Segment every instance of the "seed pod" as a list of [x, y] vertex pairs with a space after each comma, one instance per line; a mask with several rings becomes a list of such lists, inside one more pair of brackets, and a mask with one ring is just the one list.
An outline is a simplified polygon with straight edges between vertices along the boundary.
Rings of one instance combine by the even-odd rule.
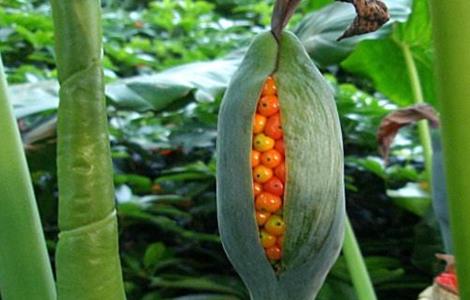
[[[239, 70], [235, 73], [224, 97], [219, 115], [217, 182], [217, 197], [219, 229], [224, 248], [230, 260], [248, 288], [252, 299], [294, 299], [298, 300], [313, 299], [316, 295], [339, 252], [343, 238], [344, 201], [342, 140], [338, 117], [332, 92], [318, 70], [313, 64], [297, 38], [292, 33], [283, 32], [277, 41], [271, 33], [263, 33], [257, 36], [249, 48]], [[270, 75], [274, 80], [279, 101], [285, 153], [285, 162], [274, 168], [274, 175], [284, 182], [284, 198], [282, 217], [285, 224], [285, 232], [282, 238], [282, 257], [273, 267], [269, 259], [279, 259], [279, 246], [265, 252], [259, 238], [259, 232], [255, 210], [252, 167], [253, 124], [247, 120], [253, 120], [266, 80]]]

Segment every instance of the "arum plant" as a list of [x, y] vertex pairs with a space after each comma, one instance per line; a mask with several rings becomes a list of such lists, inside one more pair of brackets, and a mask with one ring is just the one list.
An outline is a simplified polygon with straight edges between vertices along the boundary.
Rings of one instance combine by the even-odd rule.
[[58, 299], [72, 300], [85, 300], [89, 299], [112, 300], [125, 299], [118, 248], [117, 221], [114, 199], [112, 165], [108, 135], [103, 73], [101, 62], [102, 54], [100, 4], [99, 0], [51, 0], [55, 34], [56, 57], [60, 89], [60, 102], [58, 112], [58, 159], [59, 211], [59, 225], [60, 231], [56, 255], [57, 285]]
[[0, 135], [2, 139], [0, 147], [0, 255], [0, 292], [3, 299], [7, 300], [24, 299], [51, 300], [55, 299], [55, 288], [44, 237], [24, 152], [16, 120], [8, 99], [7, 86], [2, 62], [0, 57]]
[[470, 212], [470, 186], [468, 178], [470, 174], [470, 164], [468, 158], [470, 151], [470, 132], [468, 128], [468, 123], [470, 119], [470, 53], [468, 47], [470, 43], [470, 2], [466, 0], [459, 0], [445, 1], [433, 0], [431, 5], [435, 44], [437, 59], [438, 94], [441, 101], [441, 116], [447, 187], [450, 211], [453, 246], [455, 254], [460, 296], [464, 300], [470, 299], [470, 261], [468, 257], [470, 246], [470, 226], [468, 222], [468, 216]]

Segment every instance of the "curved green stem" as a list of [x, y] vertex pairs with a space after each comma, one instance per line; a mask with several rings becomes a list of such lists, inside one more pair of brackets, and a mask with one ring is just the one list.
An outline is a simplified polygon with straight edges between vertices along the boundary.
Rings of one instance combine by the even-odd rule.
[[[400, 44], [401, 49], [404, 56], [407, 68], [414, 100], [415, 104], [420, 104], [425, 103], [421, 83], [417, 69], [416, 64], [410, 49], [408, 45], [401, 43]], [[432, 145], [430, 132], [429, 125], [427, 121], [423, 120], [418, 123], [418, 127], [419, 137], [423, 150], [425, 169], [425, 176], [427, 181], [430, 182], [432, 175]]]
[[346, 215], [345, 226], [345, 235], [343, 247], [343, 252], [350, 275], [359, 300], [376, 300], [377, 298], [364, 260], [356, 238], [348, 217]]
[[9, 102], [7, 92], [7, 86], [2, 62], [0, 57], [0, 135], [2, 139], [0, 147], [0, 288], [0, 292], [4, 300], [28, 299], [33, 300], [54, 300], [56, 296], [54, 282], [41, 224], [35, 198], [32, 184], [16, 120]]
[[470, 163], [469, 159], [470, 149], [470, 131], [469, 127], [470, 115], [470, 53], [469, 49], [470, 41], [470, 0], [453, 0], [449, 1], [433, 0], [431, 7], [436, 53], [438, 94], [441, 102], [441, 113], [444, 159], [446, 171], [446, 179], [449, 201], [453, 246], [455, 253], [459, 284], [460, 300], [470, 300], [470, 224], [468, 220], [470, 213]]

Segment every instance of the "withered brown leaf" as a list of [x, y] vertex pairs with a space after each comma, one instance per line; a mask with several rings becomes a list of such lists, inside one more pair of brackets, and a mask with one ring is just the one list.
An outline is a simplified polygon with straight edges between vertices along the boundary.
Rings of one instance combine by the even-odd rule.
[[352, 3], [354, 5], [357, 15], [352, 24], [348, 28], [337, 40], [339, 41], [345, 38], [351, 37], [353, 36], [371, 32], [376, 31], [390, 19], [390, 17], [387, 6], [382, 2], [378, 0], [338, 0], [336, 1]]
[[377, 132], [377, 139], [379, 147], [379, 151], [385, 162], [387, 161], [391, 144], [398, 133], [400, 128], [414, 123], [423, 119], [431, 122], [431, 126], [435, 127], [439, 127], [439, 119], [437, 114], [433, 107], [427, 104], [420, 104], [395, 111], [386, 116], [382, 121]]

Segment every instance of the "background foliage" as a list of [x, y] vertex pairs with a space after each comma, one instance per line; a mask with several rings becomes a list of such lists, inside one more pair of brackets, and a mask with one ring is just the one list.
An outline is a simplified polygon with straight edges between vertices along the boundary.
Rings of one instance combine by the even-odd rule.
[[[214, 1], [179, 0], [103, 0], [104, 58], [112, 146], [120, 225], [120, 235], [124, 273], [129, 299], [248, 299], [243, 285], [224, 255], [217, 233], [215, 206], [215, 150], [217, 113], [222, 94], [246, 47], [255, 33], [265, 30], [270, 22], [271, 1], [218, 0]], [[440, 268], [432, 256], [443, 248], [430, 210], [429, 185], [424, 179], [422, 149], [413, 126], [401, 132], [393, 148], [388, 166], [378, 156], [375, 135], [381, 119], [392, 110], [413, 102], [402, 49], [404, 45], [411, 50], [418, 69], [426, 100], [435, 103], [431, 67], [433, 54], [430, 48], [430, 29], [426, 1], [388, 1], [392, 14], [392, 21], [379, 32], [338, 43], [334, 41], [353, 18], [355, 13], [350, 5], [311, 0], [304, 1], [291, 26], [305, 45], [313, 60], [320, 66], [335, 92], [343, 128], [346, 162], [347, 208], [380, 299], [414, 299]], [[42, 0], [0, 0], [0, 45], [10, 84], [23, 84], [12, 87], [14, 106], [21, 128], [52, 260], [57, 236], [57, 194], [55, 156], [55, 109], [57, 105], [52, 25], [48, 3]], [[356, 299], [344, 261], [339, 258], [318, 299]], [[414, 13], [406, 23], [412, 8]]]

